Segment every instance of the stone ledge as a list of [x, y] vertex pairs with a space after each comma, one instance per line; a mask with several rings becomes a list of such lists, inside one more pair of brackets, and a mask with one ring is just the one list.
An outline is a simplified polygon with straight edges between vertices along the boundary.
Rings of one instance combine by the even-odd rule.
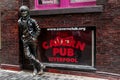
[[16, 65], [6, 64], [1, 64], [0, 67], [1, 69], [10, 70], [17, 71], [21, 71], [21, 66], [20, 65]]
[[71, 70], [75, 70], [88, 71], [93, 71], [91, 72], [96, 71], [96, 68], [92, 67], [92, 66], [78, 65], [67, 64], [63, 64], [51, 63], [43, 63], [46, 67], [51, 68], [64, 69]]
[[97, 6], [83, 7], [69, 8], [59, 9], [45, 10], [34, 10], [34, 9], [30, 11], [30, 13], [32, 16], [43, 15], [49, 15], [62, 14], [76, 13], [90, 13], [99, 12], [103, 12], [103, 6], [101, 5], [95, 5]]

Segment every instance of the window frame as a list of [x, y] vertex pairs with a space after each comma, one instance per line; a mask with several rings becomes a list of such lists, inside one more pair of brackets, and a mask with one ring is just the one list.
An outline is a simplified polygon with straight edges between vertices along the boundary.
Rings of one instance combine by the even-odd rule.
[[34, 6], [35, 4], [35, 9], [41, 10], [50, 9], [59, 8], [59, 5], [57, 4], [44, 4], [40, 5], [38, 1], [39, 0], [35, 0], [34, 4], [35, 2]]
[[[92, 71], [96, 71], [96, 63], [95, 65], [96, 61], [96, 27], [94, 26], [78, 26], [76, 27], [69, 27], [69, 29], [73, 29], [73, 28], [76, 29], [77, 28], [78, 30], [78, 28], [90, 30], [91, 32], [91, 65], [77, 64], [75, 64], [71, 63], [71, 64], [66, 62], [62, 63], [59, 63], [59, 61], [57, 62], [58, 61], [54, 62], [50, 61], [46, 61], [41, 58], [42, 63], [48, 67], [53, 68], [55, 68], [60, 69], [58, 68], [63, 69], [61, 68], [66, 69], [79, 70]], [[57, 28], [58, 27], [55, 27], [51, 28], [44, 28], [40, 29], [43, 30], [41, 32], [43, 36], [44, 32], [42, 32], [47, 30], [50, 31], [56, 31], [54, 32], [58, 31], [59, 33], [60, 30], [63, 31], [66, 29], [68, 29], [68, 28], [61, 27]], [[45, 55], [43, 56], [42, 54], [41, 57], [46, 57], [46, 58], [53, 57], [54, 58], [58, 56], [52, 56], [49, 54], [47, 56], [47, 50], [46, 48], [46, 52], [43, 48], [44, 47], [41, 48], [40, 44], [39, 46], [41, 51], [40, 52], [42, 51], [41, 55], [42, 53], [46, 54], [46, 56]], [[49, 37], [47, 40], [46, 37], [43, 41], [42, 39], [40, 43], [42, 44], [42, 42], [47, 41], [49, 42], [50, 41]], [[68, 58], [66, 56], [62, 57], [64, 56], [59, 56], [59, 58], [63, 58], [61, 57], [66, 58]], [[51, 53], [51, 51], [49, 50], [51, 49], [47, 49], [50, 51], [49, 53]], [[73, 31], [75, 30], [71, 30]], [[80, 29], [79, 31], [81, 31]], [[53, 48], [55, 48], [54, 46]]]

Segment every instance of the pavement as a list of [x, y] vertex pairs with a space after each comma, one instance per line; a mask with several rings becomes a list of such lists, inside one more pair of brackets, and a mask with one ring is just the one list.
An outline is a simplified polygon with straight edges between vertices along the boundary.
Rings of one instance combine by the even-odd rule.
[[107, 79], [93, 78], [91, 77], [79, 76], [64, 74], [55, 73], [45, 72], [44, 74], [40, 75], [33, 76], [32, 73], [33, 72], [25, 71], [21, 71], [17, 72], [19, 71], [14, 71], [4, 70], [0, 69], [0, 80], [107, 80]]

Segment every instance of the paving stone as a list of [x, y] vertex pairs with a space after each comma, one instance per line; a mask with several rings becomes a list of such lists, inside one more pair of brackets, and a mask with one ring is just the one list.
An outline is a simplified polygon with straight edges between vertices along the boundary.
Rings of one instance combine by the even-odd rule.
[[81, 76], [70, 75], [64, 74], [53, 73], [45, 72], [44, 74], [40, 75], [33, 76], [31, 72], [26, 72], [22, 71], [18, 72], [14, 71], [2, 70], [0, 70], [0, 80], [108, 80], [106, 79], [102, 79], [89, 77]]

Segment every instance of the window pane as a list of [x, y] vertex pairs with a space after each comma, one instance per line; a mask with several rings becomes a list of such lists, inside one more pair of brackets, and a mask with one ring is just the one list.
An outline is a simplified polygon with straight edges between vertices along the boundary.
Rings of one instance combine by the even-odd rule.
[[75, 3], [82, 2], [86, 2], [97, 1], [95, 0], [70, 0], [71, 3]]
[[73, 27], [69, 28], [43, 28], [42, 27], [40, 36], [42, 37], [44, 36], [45, 37], [41, 39], [40, 37], [38, 38], [41, 40], [37, 40], [40, 41], [39, 48], [40, 51], [42, 55], [41, 54], [41, 58], [42, 62], [51, 63], [73, 64], [84, 65], [90, 66], [94, 66], [94, 39], [95, 39], [94, 37], [95, 27]]
[[59, 0], [38, 0], [39, 2], [39, 4], [59, 4]]

